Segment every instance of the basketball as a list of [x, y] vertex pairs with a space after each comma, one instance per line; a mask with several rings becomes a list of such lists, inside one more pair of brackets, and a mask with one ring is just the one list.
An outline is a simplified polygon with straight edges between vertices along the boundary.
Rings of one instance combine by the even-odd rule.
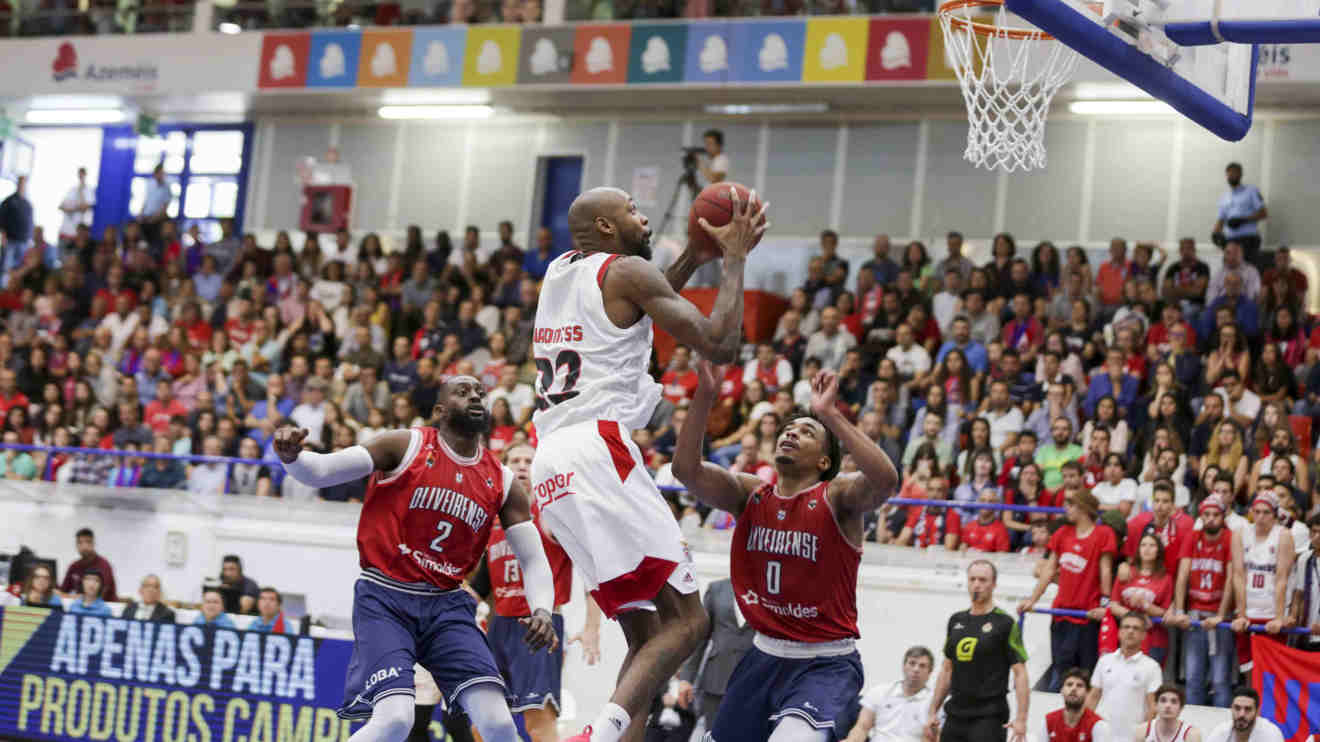
[[688, 233], [689, 243], [703, 256], [721, 257], [722, 252], [718, 244], [707, 233], [698, 222], [699, 218], [705, 218], [713, 228], [728, 224], [732, 217], [732, 205], [729, 192], [730, 188], [736, 189], [740, 201], [744, 203], [750, 198], [749, 189], [741, 184], [732, 182], [721, 182], [706, 186], [693, 203], [689, 215]]

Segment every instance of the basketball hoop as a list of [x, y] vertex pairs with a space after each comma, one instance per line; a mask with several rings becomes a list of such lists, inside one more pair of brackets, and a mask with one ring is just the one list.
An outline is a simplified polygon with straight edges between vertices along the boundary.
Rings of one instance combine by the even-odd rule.
[[[1010, 25], [1014, 22], [1001, 0], [946, 0], [938, 9], [948, 63], [955, 71], [968, 109], [969, 131], [964, 158], [976, 166], [1006, 172], [1044, 168], [1046, 161], [1044, 130], [1049, 107], [1056, 92], [1070, 79], [1078, 61], [1078, 53], [1037, 28]], [[993, 17], [972, 15], [976, 8], [993, 9]]]

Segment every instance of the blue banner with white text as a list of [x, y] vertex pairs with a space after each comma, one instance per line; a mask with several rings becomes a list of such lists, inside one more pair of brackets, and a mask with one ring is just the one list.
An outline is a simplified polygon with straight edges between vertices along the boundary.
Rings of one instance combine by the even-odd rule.
[[334, 711], [342, 703], [343, 685], [353, 643], [348, 641], [78, 615], [27, 607], [0, 609], [0, 739], [83, 740], [126, 742], [343, 742], [360, 723], [341, 721]]

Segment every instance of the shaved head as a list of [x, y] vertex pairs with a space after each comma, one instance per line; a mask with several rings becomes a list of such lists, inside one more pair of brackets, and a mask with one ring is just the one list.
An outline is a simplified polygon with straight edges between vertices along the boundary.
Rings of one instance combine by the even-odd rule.
[[569, 207], [567, 222], [576, 248], [587, 252], [598, 251], [651, 258], [650, 231], [646, 217], [640, 213], [630, 195], [621, 189], [600, 186], [580, 194]]

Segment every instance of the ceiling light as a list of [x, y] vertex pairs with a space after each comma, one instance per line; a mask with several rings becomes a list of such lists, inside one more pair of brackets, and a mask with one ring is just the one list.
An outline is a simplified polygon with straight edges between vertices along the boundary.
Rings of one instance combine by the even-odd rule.
[[103, 124], [118, 123], [127, 119], [124, 110], [111, 108], [89, 108], [87, 109], [41, 109], [27, 110], [25, 118], [27, 123], [34, 124]]
[[238, 24], [230, 22], [223, 22], [218, 25], [219, 31], [224, 34], [237, 34], [241, 32], [241, 28]]
[[458, 88], [451, 89], [391, 89], [384, 92], [381, 101], [383, 105], [392, 106], [437, 105], [482, 105], [489, 104], [491, 100], [490, 90], [479, 88], [464, 89]]
[[1150, 100], [1143, 101], [1133, 100], [1092, 100], [1088, 101], [1074, 101], [1069, 104], [1070, 113], [1086, 115], [1172, 115], [1176, 113], [1172, 107], [1162, 101]]
[[748, 115], [771, 114], [808, 113], [823, 113], [829, 110], [828, 103], [767, 103], [708, 105], [704, 107], [705, 113], [719, 115]]
[[488, 118], [494, 115], [494, 108], [487, 105], [424, 105], [398, 106], [388, 105], [379, 108], [378, 113], [382, 119], [481, 119]]

